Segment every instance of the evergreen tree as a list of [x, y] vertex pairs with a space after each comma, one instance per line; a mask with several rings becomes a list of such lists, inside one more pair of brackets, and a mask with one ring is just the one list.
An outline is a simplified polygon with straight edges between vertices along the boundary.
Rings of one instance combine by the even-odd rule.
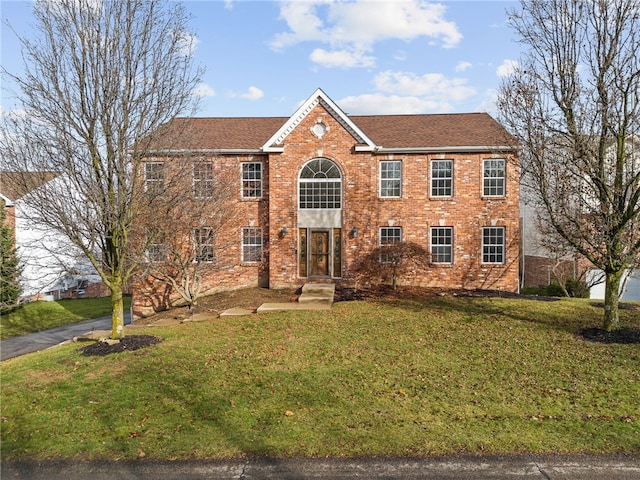
[[0, 312], [7, 311], [15, 306], [21, 291], [19, 280], [20, 270], [19, 259], [14, 244], [12, 230], [9, 226], [5, 224], [6, 219], [5, 202], [0, 199]]

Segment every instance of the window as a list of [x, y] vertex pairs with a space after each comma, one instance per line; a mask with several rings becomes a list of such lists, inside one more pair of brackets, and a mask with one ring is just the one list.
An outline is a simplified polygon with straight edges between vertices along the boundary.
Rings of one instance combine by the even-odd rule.
[[435, 160], [431, 162], [431, 196], [438, 197], [450, 197], [453, 193], [453, 160]]
[[242, 198], [262, 198], [262, 163], [258, 162], [248, 162], [246, 163], [242, 163]]
[[380, 260], [381, 263], [392, 263], [393, 257], [390, 252], [385, 252], [386, 247], [390, 247], [402, 241], [402, 231], [401, 227], [380, 227], [380, 245], [381, 249]]
[[210, 162], [203, 162], [201, 163], [197, 163], [193, 165], [193, 196], [196, 198], [209, 198], [213, 197], [214, 182], [213, 175], [213, 164]]
[[483, 196], [505, 196], [505, 180], [506, 176], [505, 171], [505, 160], [500, 159], [483, 160]]
[[194, 237], [195, 259], [196, 262], [213, 262], [215, 257], [214, 256], [213, 232], [211, 228], [207, 227], [194, 229]]
[[262, 258], [262, 243], [263, 245], [262, 229], [258, 227], [246, 227], [242, 229], [242, 262], [261, 262]]
[[157, 194], [162, 192], [164, 188], [165, 177], [164, 172], [164, 162], [145, 162], [145, 191], [151, 193], [155, 193]]
[[401, 161], [382, 161], [380, 164], [380, 197], [401, 197]]
[[323, 158], [318, 158], [310, 161], [305, 164], [300, 172], [299, 185], [299, 209], [341, 209], [341, 192], [342, 186], [341, 173], [337, 165], [329, 159]]
[[452, 251], [453, 231], [453, 227], [433, 227], [431, 230], [431, 261], [434, 263], [452, 263]]
[[482, 263], [490, 263], [497, 264], [504, 263], [505, 241], [505, 231], [504, 227], [485, 227], [483, 230], [483, 235], [482, 246], [483, 254]]
[[149, 244], [146, 253], [146, 258], [149, 263], [160, 263], [166, 261], [166, 251], [164, 243], [156, 242]]

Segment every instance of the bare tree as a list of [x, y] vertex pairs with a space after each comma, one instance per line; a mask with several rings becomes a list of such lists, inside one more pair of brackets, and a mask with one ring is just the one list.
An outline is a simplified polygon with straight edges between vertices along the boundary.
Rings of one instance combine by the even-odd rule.
[[412, 242], [399, 241], [388, 245], [381, 245], [362, 257], [354, 268], [355, 276], [357, 283], [369, 282], [373, 279], [390, 282], [393, 290], [397, 289], [398, 281], [403, 278], [424, 272], [429, 268], [431, 256], [428, 250], [416, 243]]
[[144, 191], [142, 160], [148, 156], [147, 150], [160, 126], [181, 113], [190, 113], [195, 104], [192, 92], [202, 74], [192, 63], [193, 38], [187, 30], [188, 17], [182, 4], [160, 0], [42, 0], [34, 3], [35, 31], [28, 37], [20, 37], [25, 71], [17, 75], [6, 72], [20, 88], [16, 96], [24, 115], [5, 116], [0, 142], [7, 168], [16, 171], [51, 171], [60, 173], [60, 181], [49, 183], [29, 198], [35, 221], [63, 234], [84, 253], [111, 292], [112, 314], [112, 338], [123, 336], [123, 289], [140, 259], [140, 250], [133, 249], [130, 237], [132, 226], [138, 217], [145, 214], [150, 197]]
[[[178, 190], [176, 196], [168, 195], [157, 197], [151, 204], [153, 211], [138, 225], [145, 230], [138, 233], [146, 238], [146, 258], [137, 275], [137, 281], [144, 291], [144, 286], [158, 282], [164, 286], [158, 300], [167, 304], [155, 305], [160, 309], [175, 303], [186, 304], [191, 312], [197, 301], [206, 292], [203, 288], [203, 276], [215, 275], [216, 271], [231, 268], [238, 260], [237, 255], [227, 255], [237, 244], [237, 237], [229, 233], [237, 229], [237, 199], [236, 169], [228, 168], [214, 157], [207, 159], [195, 159], [185, 158], [178, 161], [184, 165], [176, 167], [182, 171], [189, 163], [193, 174], [187, 179], [194, 179], [189, 185], [176, 183], [173, 188]], [[158, 292], [159, 288], [151, 287], [150, 292]], [[176, 169], [175, 160], [170, 168]]]
[[619, 327], [618, 305], [621, 278], [637, 257], [640, 249], [640, 153], [637, 148], [640, 104], [640, 3], [636, 0], [522, 0], [520, 10], [510, 11], [510, 22], [521, 42], [528, 49], [515, 72], [501, 86], [498, 101], [502, 121], [521, 142], [525, 186], [532, 189], [538, 206], [554, 230], [573, 248], [606, 274], [604, 328], [608, 331]]

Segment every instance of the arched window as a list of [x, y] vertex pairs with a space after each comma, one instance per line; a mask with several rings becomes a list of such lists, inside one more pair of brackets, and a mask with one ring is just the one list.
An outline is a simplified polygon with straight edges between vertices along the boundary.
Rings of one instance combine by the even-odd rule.
[[301, 170], [299, 180], [299, 209], [341, 209], [341, 192], [342, 188], [341, 173], [337, 165], [331, 160], [324, 158], [316, 158], [306, 163]]

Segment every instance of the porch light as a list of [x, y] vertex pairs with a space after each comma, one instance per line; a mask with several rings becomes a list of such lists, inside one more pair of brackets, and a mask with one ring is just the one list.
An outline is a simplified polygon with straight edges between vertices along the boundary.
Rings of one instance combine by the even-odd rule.
[[351, 235], [353, 238], [357, 238], [358, 235], [358, 231], [357, 227], [354, 226], [351, 230]]
[[283, 226], [280, 233], [281, 238], [284, 238], [286, 236], [287, 232], [288, 231], [287, 226]]

